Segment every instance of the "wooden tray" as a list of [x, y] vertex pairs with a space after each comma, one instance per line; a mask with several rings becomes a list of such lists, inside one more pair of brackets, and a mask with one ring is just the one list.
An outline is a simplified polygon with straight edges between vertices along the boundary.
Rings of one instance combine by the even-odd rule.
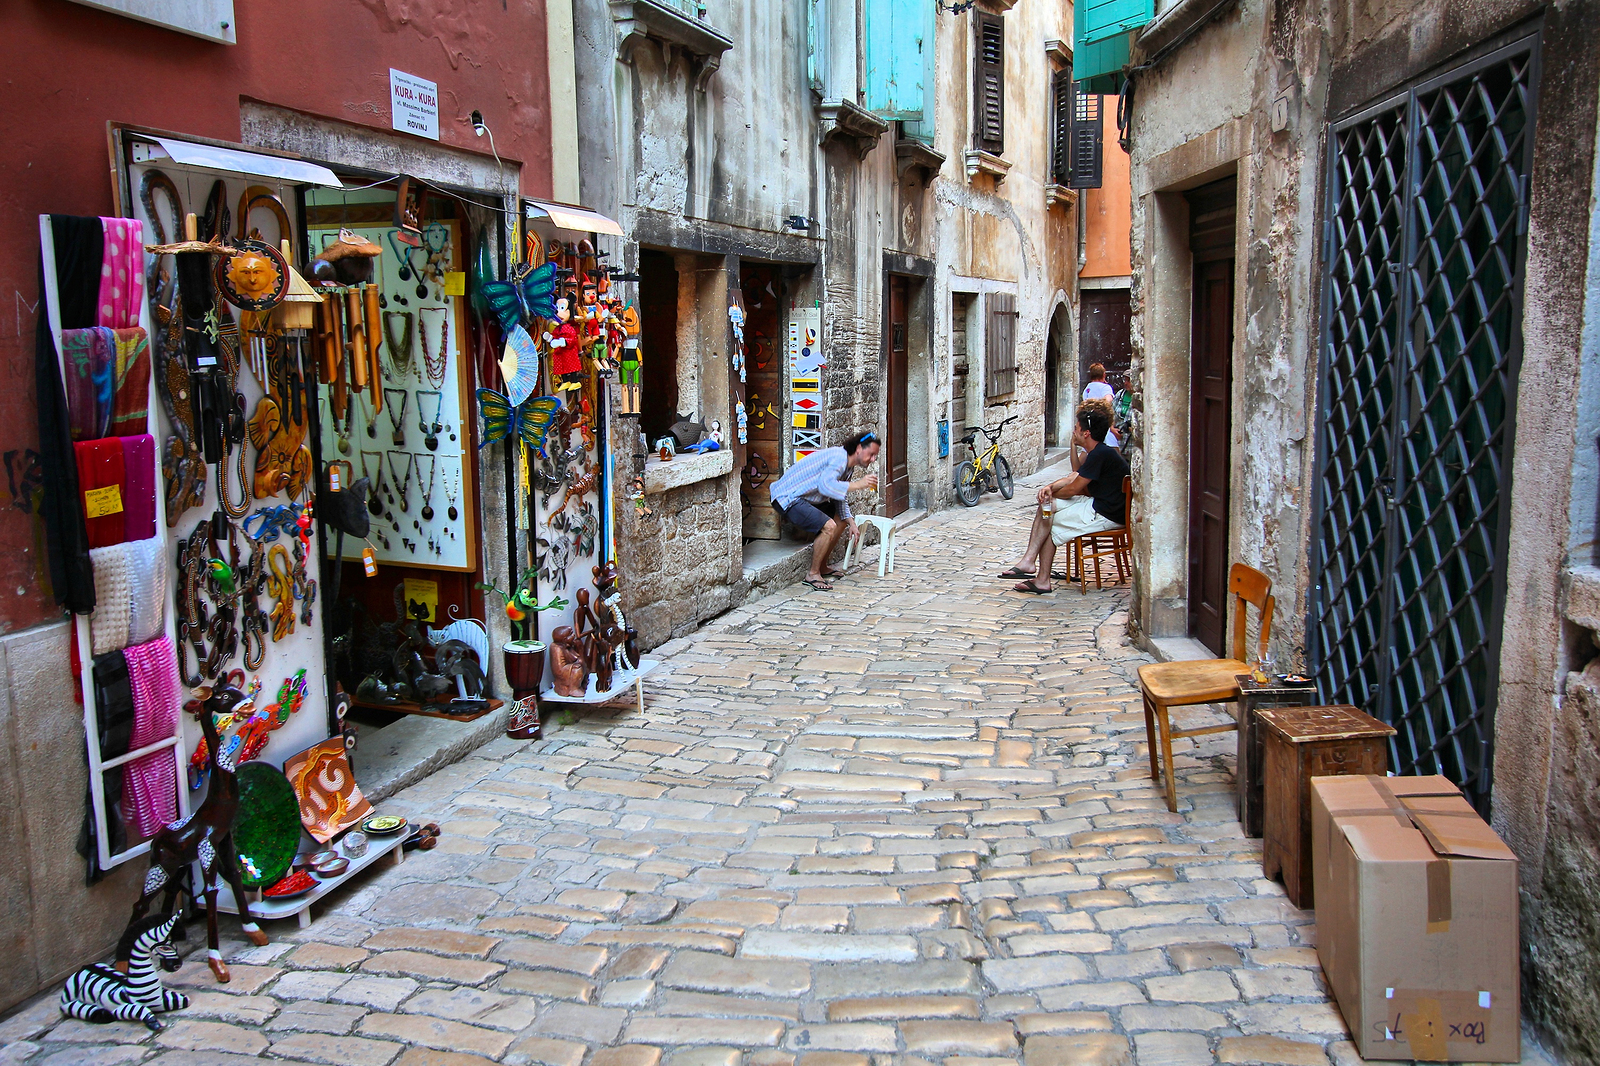
[[422, 704], [410, 701], [402, 701], [391, 703], [354, 700], [352, 705], [362, 709], [431, 717], [463, 723], [473, 721], [497, 710], [504, 705], [502, 700], [491, 698], [487, 700], [488, 706], [486, 710], [469, 714], [446, 714], [424, 709]]

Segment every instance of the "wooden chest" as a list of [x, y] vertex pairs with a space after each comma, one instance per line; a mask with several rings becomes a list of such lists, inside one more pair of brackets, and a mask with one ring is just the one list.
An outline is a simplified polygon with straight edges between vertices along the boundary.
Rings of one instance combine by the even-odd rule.
[[1255, 712], [1264, 709], [1289, 706], [1308, 706], [1316, 703], [1317, 693], [1315, 687], [1285, 685], [1274, 680], [1263, 684], [1256, 683], [1249, 674], [1235, 675], [1240, 688], [1239, 709], [1239, 733], [1236, 764], [1236, 779], [1239, 817], [1246, 836], [1259, 839], [1263, 834], [1262, 750], [1261, 732]]
[[1347, 775], [1384, 775], [1387, 771], [1387, 738], [1397, 731], [1350, 705], [1267, 709], [1256, 712], [1263, 743], [1263, 792], [1264, 810], [1263, 865], [1265, 876], [1282, 881], [1290, 901], [1302, 909], [1314, 908], [1313, 887], [1310, 784], [1311, 777]]

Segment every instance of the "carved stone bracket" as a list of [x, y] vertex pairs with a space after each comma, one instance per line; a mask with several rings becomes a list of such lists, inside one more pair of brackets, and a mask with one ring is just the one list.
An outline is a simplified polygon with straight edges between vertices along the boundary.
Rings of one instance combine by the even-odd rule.
[[850, 145], [860, 159], [865, 159], [881, 137], [889, 128], [889, 123], [868, 110], [848, 101], [826, 101], [819, 105], [819, 142], [824, 146], [837, 138]]
[[917, 140], [909, 138], [900, 138], [895, 143], [897, 176], [902, 178], [908, 169], [921, 170], [924, 184], [928, 183], [942, 169], [946, 156]]
[[1046, 204], [1047, 209], [1058, 205], [1069, 208], [1077, 201], [1079, 194], [1078, 190], [1057, 184], [1046, 184], [1045, 189]]
[[617, 34], [617, 55], [622, 62], [631, 63], [634, 49], [646, 39], [654, 40], [661, 48], [664, 57], [670, 61], [673, 50], [680, 49], [689, 57], [696, 70], [695, 89], [704, 91], [711, 77], [719, 67], [722, 54], [732, 47], [733, 42], [702, 21], [661, 0], [609, 0]]
[[965, 153], [965, 166], [969, 180], [981, 174], [986, 174], [992, 177], [996, 184], [1002, 182], [1012, 165], [1010, 161], [987, 151], [973, 149]]

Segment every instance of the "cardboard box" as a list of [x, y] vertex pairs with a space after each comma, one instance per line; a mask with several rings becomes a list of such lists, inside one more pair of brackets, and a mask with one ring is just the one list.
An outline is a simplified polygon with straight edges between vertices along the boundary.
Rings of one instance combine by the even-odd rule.
[[1311, 783], [1313, 864], [1319, 959], [1361, 1056], [1368, 1059], [1492, 1062], [1520, 1062], [1518, 861], [1510, 850], [1445, 777], [1313, 777]]

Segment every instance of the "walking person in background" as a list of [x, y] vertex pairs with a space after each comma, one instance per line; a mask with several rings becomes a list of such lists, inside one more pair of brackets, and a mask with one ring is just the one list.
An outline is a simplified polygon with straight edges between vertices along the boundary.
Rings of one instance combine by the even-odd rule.
[[811, 564], [804, 582], [817, 591], [830, 591], [833, 587], [829, 579], [843, 577], [843, 571], [828, 569], [828, 559], [841, 536], [847, 530], [852, 538], [859, 537], [859, 529], [846, 500], [849, 491], [878, 489], [878, 476], [870, 472], [850, 482], [844, 478], [851, 467], [868, 468], [875, 460], [882, 446], [879, 439], [872, 431], [848, 437], [841, 446], [815, 451], [799, 461], [780, 477], [771, 487], [771, 500], [781, 519], [787, 520], [803, 533], [814, 538]]
[[1106, 442], [1110, 421], [1110, 405], [1101, 399], [1079, 405], [1073, 436], [1073, 446], [1085, 448], [1088, 453], [1074, 473], [1042, 487], [1026, 551], [1000, 578], [1024, 578], [1012, 588], [1022, 593], [1043, 594], [1051, 592], [1052, 567], [1057, 546], [1069, 543], [1078, 537], [1122, 527], [1126, 519], [1123, 481], [1130, 468], [1120, 453]]
[[[1097, 362], [1090, 365], [1087, 370], [1089, 380], [1083, 389], [1082, 400], [1086, 402], [1091, 401], [1103, 401], [1107, 404], [1108, 410], [1114, 412], [1113, 401], [1116, 394], [1106, 380], [1106, 372], [1103, 364]], [[1114, 430], [1108, 429], [1105, 443], [1114, 449], [1120, 449], [1120, 441]], [[1073, 455], [1073, 463], [1075, 470], [1077, 465], [1077, 452], [1074, 446]]]

